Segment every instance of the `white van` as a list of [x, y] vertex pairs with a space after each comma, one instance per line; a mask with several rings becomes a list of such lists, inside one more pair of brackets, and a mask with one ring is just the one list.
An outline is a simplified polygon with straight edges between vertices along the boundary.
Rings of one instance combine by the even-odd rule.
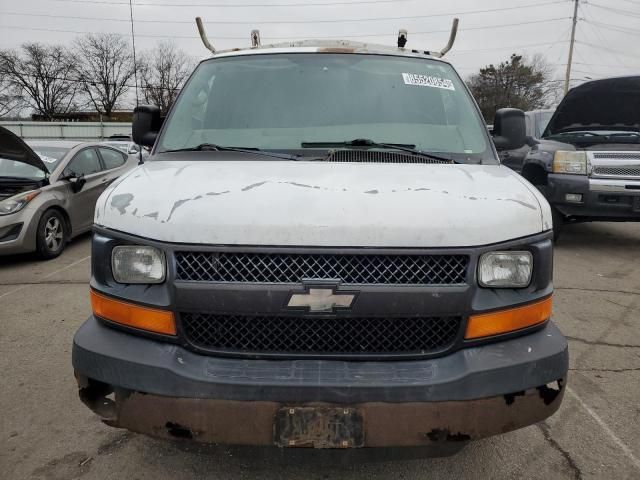
[[520, 428], [547, 418], [558, 409], [563, 398], [568, 359], [566, 340], [550, 319], [552, 299], [552, 222], [549, 204], [531, 184], [499, 162], [496, 149], [522, 146], [525, 133], [523, 112], [511, 109], [498, 112], [493, 142], [464, 82], [450, 64], [430, 52], [349, 42], [302, 42], [215, 53], [198, 65], [163, 123], [157, 107], [137, 107], [134, 120], [134, 142], [153, 147], [149, 161], [112, 185], [99, 200], [95, 216], [91, 294], [93, 314], [74, 336], [73, 361], [82, 400], [108, 424], [155, 436], [242, 445], [331, 448], [384, 447], [460, 447], [471, 440]]

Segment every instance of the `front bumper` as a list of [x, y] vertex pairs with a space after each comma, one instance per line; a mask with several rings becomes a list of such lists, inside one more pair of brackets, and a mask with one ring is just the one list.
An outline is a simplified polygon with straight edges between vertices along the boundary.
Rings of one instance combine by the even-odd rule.
[[[414, 361], [354, 362], [331, 360], [258, 360], [223, 358], [199, 355], [177, 346], [110, 329], [91, 316], [75, 335], [73, 349], [73, 364], [83, 401], [111, 425], [160, 437], [186, 437], [201, 441], [245, 445], [279, 445], [274, 433], [274, 417], [281, 408], [317, 407], [327, 405], [355, 408], [363, 417], [364, 447], [425, 446], [436, 443], [477, 439], [527, 426], [550, 416], [560, 407], [568, 365], [567, 341], [551, 322], [535, 333], [491, 344], [463, 349], [442, 358]], [[115, 390], [115, 402], [106, 397]]]
[[24, 253], [34, 251], [36, 247], [36, 237], [37, 223], [36, 216], [39, 220], [36, 210], [28, 207], [14, 214], [0, 216], [0, 255]]
[[[553, 205], [564, 215], [579, 220], [634, 221], [640, 221], [640, 180], [627, 180], [595, 178], [579, 175], [555, 174], [548, 174], [548, 181], [547, 200]], [[582, 194], [582, 202], [570, 202], [566, 200], [566, 194]]]

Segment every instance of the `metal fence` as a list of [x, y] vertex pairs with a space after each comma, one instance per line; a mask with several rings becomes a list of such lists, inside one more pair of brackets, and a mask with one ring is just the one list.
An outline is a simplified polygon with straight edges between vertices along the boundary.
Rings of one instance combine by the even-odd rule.
[[112, 135], [131, 135], [131, 123], [110, 122], [106, 123], [100, 122], [47, 122], [25, 121], [0, 121], [0, 125], [6, 128], [24, 139], [58, 139], [81, 140], [101, 140], [107, 138]]

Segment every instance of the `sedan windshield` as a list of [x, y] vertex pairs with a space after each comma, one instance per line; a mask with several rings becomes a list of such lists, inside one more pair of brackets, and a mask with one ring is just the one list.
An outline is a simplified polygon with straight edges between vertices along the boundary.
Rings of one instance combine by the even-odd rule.
[[324, 53], [320, 54], [260, 54], [209, 60], [201, 63], [182, 92], [168, 119], [157, 148], [158, 154], [170, 150], [194, 149], [203, 144], [250, 149], [284, 151], [308, 149], [326, 149], [344, 144], [355, 139], [367, 139], [367, 143], [358, 147], [377, 148], [374, 144], [409, 145], [417, 150], [461, 161], [490, 163], [494, 161], [483, 124], [467, 90], [451, 66], [443, 62], [428, 59], [377, 55]]
[[43, 161], [50, 173], [53, 171], [59, 162], [70, 150], [70, 148], [61, 147], [47, 146], [35, 144], [29, 144], [34, 151]]

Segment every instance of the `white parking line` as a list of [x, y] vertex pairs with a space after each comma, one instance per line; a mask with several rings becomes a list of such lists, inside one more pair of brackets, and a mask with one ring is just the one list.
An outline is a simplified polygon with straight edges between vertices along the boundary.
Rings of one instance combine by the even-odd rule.
[[588, 406], [571, 388], [567, 387], [567, 392], [571, 394], [578, 402], [582, 407], [596, 422], [612, 440], [624, 453], [640, 471], [640, 460], [635, 456], [631, 450], [612, 430], [602, 419], [599, 415]]
[[[76, 265], [92, 257], [89, 255], [70, 264], [66, 266], [48, 274], [40, 278], [43, 280], [51, 277]], [[0, 299], [4, 297], [22, 290], [33, 284], [26, 284], [11, 290], [0, 295]]]

